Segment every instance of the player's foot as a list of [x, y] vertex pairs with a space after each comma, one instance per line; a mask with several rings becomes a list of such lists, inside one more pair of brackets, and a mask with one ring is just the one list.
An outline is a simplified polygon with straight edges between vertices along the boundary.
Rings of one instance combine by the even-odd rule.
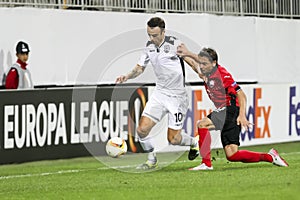
[[188, 155], [188, 159], [190, 160], [194, 160], [198, 155], [199, 157], [199, 147], [193, 147], [195, 148], [191, 147], [190, 148]]
[[209, 167], [204, 163], [200, 164], [200, 165], [193, 168], [189, 168], [189, 170], [193, 171], [208, 170], [213, 170], [213, 166]]
[[198, 155], [199, 157], [199, 148], [198, 144], [199, 136], [198, 136], [194, 138], [195, 142], [194, 145], [191, 145], [188, 155], [188, 159], [190, 160], [194, 160]]
[[142, 164], [137, 166], [136, 169], [141, 170], [150, 170], [158, 168], [158, 161], [154, 162], [155, 163], [148, 161], [146, 161], [146, 162]]
[[272, 148], [269, 152], [268, 154], [272, 156], [273, 160], [273, 164], [279, 166], [288, 167], [288, 163], [282, 158], [280, 156], [278, 152], [276, 152], [278, 151]]

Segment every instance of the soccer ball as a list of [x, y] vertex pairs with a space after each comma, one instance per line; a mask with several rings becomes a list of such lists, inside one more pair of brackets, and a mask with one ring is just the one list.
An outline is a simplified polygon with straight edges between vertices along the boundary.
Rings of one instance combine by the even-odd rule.
[[125, 154], [127, 151], [127, 145], [125, 141], [119, 137], [113, 137], [107, 142], [106, 146], [106, 150], [107, 154], [111, 157], [116, 158], [120, 157], [120, 156]]

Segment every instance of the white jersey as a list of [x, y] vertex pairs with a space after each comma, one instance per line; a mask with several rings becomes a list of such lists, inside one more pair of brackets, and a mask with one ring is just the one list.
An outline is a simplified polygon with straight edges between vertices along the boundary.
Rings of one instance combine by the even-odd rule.
[[160, 90], [162, 92], [166, 94], [173, 95], [181, 95], [186, 93], [185, 84], [184, 72], [184, 68], [181, 64], [180, 58], [176, 55], [178, 45], [181, 43], [179, 40], [174, 37], [170, 36], [165, 36], [165, 40], [160, 47], [155, 46], [151, 41], [148, 41], [144, 50], [137, 64], [145, 68], [150, 61], [153, 67], [155, 74], [157, 78], [156, 85], [156, 90]]

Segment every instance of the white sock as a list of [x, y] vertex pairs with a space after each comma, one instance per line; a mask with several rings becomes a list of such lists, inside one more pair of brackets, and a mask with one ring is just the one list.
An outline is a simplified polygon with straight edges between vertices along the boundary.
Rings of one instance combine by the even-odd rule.
[[146, 137], [144, 138], [139, 138], [139, 141], [144, 151], [148, 152], [152, 152], [154, 150], [154, 146], [152, 144], [152, 139], [150, 137]]
[[144, 137], [146, 138], [139, 138], [139, 141], [141, 145], [144, 150], [144, 151], [149, 152], [148, 155], [148, 162], [152, 163], [150, 164], [155, 164], [157, 162], [156, 153], [155, 151], [154, 153], [154, 146], [152, 144], [152, 138], [148, 137]]
[[157, 161], [156, 154], [153, 150], [153, 152], [149, 152], [148, 155], [148, 162], [152, 163], [150, 164], [155, 164]]
[[182, 138], [180, 144], [180, 146], [186, 146], [197, 147], [198, 145], [198, 141], [196, 141], [193, 137], [189, 135], [184, 132], [181, 132], [181, 136]]

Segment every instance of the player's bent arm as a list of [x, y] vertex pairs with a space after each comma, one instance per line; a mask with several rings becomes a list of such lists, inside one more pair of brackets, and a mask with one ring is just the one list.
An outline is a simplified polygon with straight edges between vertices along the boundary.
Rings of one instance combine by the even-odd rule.
[[237, 96], [240, 108], [239, 111], [240, 109], [240, 115], [246, 116], [246, 110], [247, 98], [245, 94], [241, 88], [237, 93]]
[[249, 131], [248, 130], [253, 124], [248, 121], [246, 117], [246, 107], [247, 99], [245, 93], [241, 90], [240, 89], [237, 93], [238, 100], [240, 108], [239, 111], [240, 111], [239, 115], [237, 119], [237, 124], [242, 126], [242, 129], [243, 127], [245, 131]]
[[121, 83], [125, 82], [129, 79], [131, 79], [135, 78], [144, 72], [145, 68], [146, 67], [143, 67], [137, 64], [127, 75], [122, 75], [118, 77], [117, 76], [116, 83]]
[[180, 43], [182, 44], [178, 45], [177, 50], [177, 55], [180, 55], [178, 56], [185, 58], [183, 57], [188, 57], [192, 59], [197, 62], [198, 62], [198, 55], [188, 50], [188, 48], [184, 45], [186, 44]]
[[199, 67], [199, 65], [197, 61], [189, 57], [185, 57], [183, 58], [184, 60], [193, 70], [194, 71], [198, 74], [199, 77], [205, 81], [205, 75], [203, 74], [202, 73]]
[[192, 59], [198, 63], [198, 59], [199, 61], [198, 56], [198, 55], [192, 52], [188, 52], [185, 56], [186, 57], [188, 57]]
[[206, 79], [204, 73], [203, 75], [199, 68], [199, 60], [198, 55], [188, 50], [188, 48], [184, 45], [186, 44], [181, 43], [177, 48], [177, 55], [184, 59], [185, 62], [190, 66], [191, 66], [193, 70], [197, 73], [200, 78], [204, 80]]
[[184, 57], [183, 59], [197, 74], [198, 72], [198, 63], [193, 59], [189, 57]]

